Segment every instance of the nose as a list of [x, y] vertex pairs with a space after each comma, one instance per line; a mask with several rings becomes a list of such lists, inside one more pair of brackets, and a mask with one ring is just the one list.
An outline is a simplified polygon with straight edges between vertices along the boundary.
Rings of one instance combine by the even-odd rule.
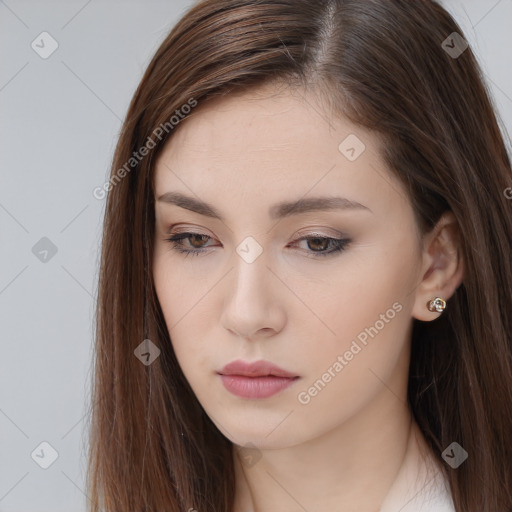
[[225, 329], [238, 336], [250, 340], [269, 337], [281, 331], [286, 323], [285, 304], [285, 299], [282, 295], [282, 284], [268, 267], [268, 263], [264, 253], [250, 264], [236, 254], [234, 259], [236, 268], [226, 278], [221, 318], [221, 323]]

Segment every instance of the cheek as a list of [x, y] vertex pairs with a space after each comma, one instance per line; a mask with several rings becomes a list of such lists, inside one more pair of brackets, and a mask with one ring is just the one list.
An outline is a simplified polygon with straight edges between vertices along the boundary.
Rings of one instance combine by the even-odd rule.
[[198, 304], [205, 291], [204, 279], [197, 279], [197, 274], [186, 269], [194, 267], [187, 267], [188, 262], [180, 261], [176, 256], [169, 253], [170, 249], [162, 244], [156, 244], [153, 262], [153, 275], [155, 288], [170, 334], [174, 332], [174, 326], [186, 320], [189, 315], [194, 315], [194, 305]]
[[[405, 244], [401, 257], [397, 258], [399, 251], [380, 243], [369, 246], [360, 247], [340, 259], [338, 264], [332, 266], [322, 280], [308, 281], [297, 279], [297, 294], [305, 298], [310, 311], [305, 313], [304, 326], [314, 327], [325, 339], [327, 345], [336, 348], [355, 337], [363, 330], [379, 321], [380, 315], [389, 310], [388, 316], [393, 318], [391, 323], [395, 323], [395, 317], [405, 316], [404, 312], [415, 297], [413, 292], [417, 276], [417, 262], [412, 249], [408, 251]], [[392, 307], [396, 303], [401, 304], [402, 313], [394, 315], [399, 306]], [[319, 317], [314, 319], [313, 312]], [[407, 252], [410, 256], [404, 257]]]
[[[343, 304], [341, 308], [326, 305], [323, 318], [336, 333], [323, 336], [314, 340], [309, 336], [303, 337], [301, 358], [305, 369], [304, 377], [294, 396], [294, 427], [298, 438], [307, 438], [314, 432], [320, 434], [345, 422], [362, 410], [370, 403], [388, 403], [384, 408], [396, 413], [396, 407], [402, 407], [393, 390], [398, 390], [408, 374], [408, 343], [410, 315], [395, 286], [387, 281], [379, 282], [373, 281], [365, 293], [354, 288], [354, 300], [347, 300], [343, 293], [339, 293], [338, 304]], [[317, 425], [317, 418], [322, 418], [322, 425]]]
[[[367, 247], [367, 257], [357, 259], [357, 265], [347, 258], [338, 272], [332, 272], [329, 282], [320, 287], [312, 283], [300, 292], [310, 300], [311, 310], [317, 312], [322, 323], [310, 313], [305, 313], [302, 323], [304, 334], [298, 347], [306, 358], [308, 381], [305, 386], [318, 380], [329, 381], [331, 392], [325, 394], [321, 402], [333, 393], [342, 396], [357, 389], [361, 392], [377, 379], [370, 370], [384, 379], [390, 376], [407, 346], [414, 295], [410, 292], [414, 288], [416, 263], [414, 257], [397, 259], [390, 249], [376, 249], [373, 257]], [[343, 357], [343, 362], [338, 361], [338, 356]], [[325, 374], [330, 371], [330, 376]]]
[[182, 272], [176, 267], [176, 263], [171, 261], [163, 248], [158, 253], [155, 247], [155, 257], [153, 263], [153, 271], [155, 290], [160, 304], [176, 358], [185, 375], [189, 380], [190, 373], [212, 371], [211, 367], [207, 369], [208, 361], [205, 351], [208, 344], [208, 330], [210, 325], [203, 309], [208, 288], [205, 288], [203, 281], [195, 282], [188, 273]]

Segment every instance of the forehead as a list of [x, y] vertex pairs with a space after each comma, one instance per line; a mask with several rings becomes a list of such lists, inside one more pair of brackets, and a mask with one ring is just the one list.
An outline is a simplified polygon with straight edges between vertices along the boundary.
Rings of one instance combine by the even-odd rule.
[[270, 83], [259, 87], [212, 98], [198, 105], [169, 140], [162, 155], [172, 156], [174, 160], [189, 160], [207, 155], [211, 158], [231, 161], [234, 156], [252, 156], [258, 159], [274, 161], [284, 154], [287, 158], [292, 154], [311, 156], [311, 151], [327, 152], [326, 157], [337, 155], [339, 143], [347, 136], [356, 132], [365, 139], [366, 147], [375, 146], [377, 142], [371, 134], [353, 125], [347, 120], [337, 117], [329, 116], [310, 93], [298, 88], [278, 88]]
[[[345, 118], [330, 116], [313, 96], [300, 89], [277, 89], [271, 85], [218, 97], [198, 105], [167, 142], [156, 163], [155, 186], [156, 196], [173, 189], [206, 198], [224, 197], [228, 194], [242, 195], [253, 209], [255, 200], [271, 203], [284, 199], [302, 197], [310, 191], [322, 194], [336, 192], [363, 203], [374, 196], [382, 202], [382, 208], [396, 204], [396, 197], [386, 197], [385, 191], [391, 186], [391, 192], [403, 193], [398, 183], [390, 183], [394, 180], [385, 169], [379, 153], [379, 139], [373, 134], [353, 124]], [[347, 158], [346, 150], [355, 147], [357, 159]]]

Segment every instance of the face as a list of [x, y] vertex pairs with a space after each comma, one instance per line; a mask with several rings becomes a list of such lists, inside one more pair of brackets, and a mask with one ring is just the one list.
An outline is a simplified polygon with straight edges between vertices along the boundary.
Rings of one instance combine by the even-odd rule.
[[[157, 160], [155, 171], [156, 230], [153, 274], [157, 293], [178, 362], [195, 395], [214, 423], [236, 445], [251, 443], [259, 447], [284, 447], [306, 442], [344, 424], [380, 398], [397, 402], [382, 382], [406, 383], [415, 286], [421, 277], [421, 251], [413, 211], [403, 187], [385, 167], [380, 156], [378, 138], [343, 119], [328, 119], [315, 98], [298, 90], [277, 91], [268, 85], [200, 104], [168, 142]], [[235, 360], [243, 364], [224, 368]]]

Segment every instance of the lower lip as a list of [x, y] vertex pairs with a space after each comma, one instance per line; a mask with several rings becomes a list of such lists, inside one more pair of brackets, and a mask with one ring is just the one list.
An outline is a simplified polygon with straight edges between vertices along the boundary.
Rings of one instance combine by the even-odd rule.
[[220, 375], [222, 381], [227, 390], [237, 396], [244, 398], [253, 398], [257, 399], [270, 397], [285, 389], [296, 381], [298, 377], [289, 378], [285, 377], [270, 376], [258, 377], [251, 377], [235, 375]]

